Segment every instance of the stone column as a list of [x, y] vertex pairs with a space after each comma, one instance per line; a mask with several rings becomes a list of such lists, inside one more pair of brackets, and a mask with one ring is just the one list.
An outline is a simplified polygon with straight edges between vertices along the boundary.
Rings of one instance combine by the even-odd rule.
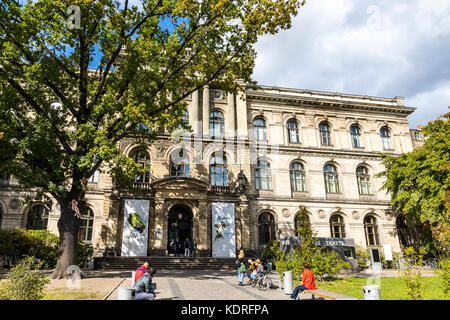
[[228, 103], [227, 110], [227, 114], [225, 118], [225, 126], [226, 138], [233, 138], [236, 136], [235, 117], [235, 113], [234, 96], [232, 93], [228, 93], [227, 96], [227, 105]]
[[208, 239], [208, 228], [210, 228], [207, 217], [208, 217], [208, 208], [207, 201], [205, 200], [199, 200], [199, 232], [197, 241], [198, 243], [198, 250], [201, 251], [205, 251], [212, 248], [209, 247], [210, 243], [210, 239]]
[[209, 124], [210, 104], [209, 106], [210, 100], [209, 88], [210, 87], [206, 86], [203, 89], [203, 93], [202, 112], [203, 132], [203, 137], [208, 137], [209, 135]]
[[189, 111], [189, 118], [190, 124], [193, 130], [193, 134], [197, 137], [200, 133], [199, 126], [199, 100], [198, 91], [194, 91], [192, 94], [192, 98], [191, 105]]
[[239, 92], [236, 99], [236, 111], [238, 116], [237, 117], [237, 135], [239, 139], [248, 139], [248, 134], [247, 113], [246, 96], [245, 92]]

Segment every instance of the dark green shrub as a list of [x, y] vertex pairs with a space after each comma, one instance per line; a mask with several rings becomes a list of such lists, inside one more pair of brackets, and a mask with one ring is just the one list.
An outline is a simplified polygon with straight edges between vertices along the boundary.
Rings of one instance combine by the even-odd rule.
[[262, 258], [265, 259], [269, 259], [273, 260], [280, 252], [280, 242], [276, 240], [269, 240], [265, 246], [263, 251]]
[[[29, 230], [18, 228], [11, 230], [4, 230], [0, 229], [0, 256], [5, 256], [12, 257], [15, 259], [19, 259], [24, 256], [34, 256], [38, 261], [42, 262], [40, 267], [43, 269], [53, 269], [56, 265], [58, 255], [59, 237], [46, 230]], [[79, 266], [82, 268], [86, 267], [89, 260], [92, 255], [93, 251], [92, 245], [89, 243], [85, 243], [79, 240], [78, 243], [78, 256]]]

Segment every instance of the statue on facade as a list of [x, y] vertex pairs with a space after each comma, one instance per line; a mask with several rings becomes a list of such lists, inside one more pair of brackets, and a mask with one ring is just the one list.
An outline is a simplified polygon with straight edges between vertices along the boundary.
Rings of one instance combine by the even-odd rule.
[[235, 193], [242, 194], [244, 194], [245, 193], [247, 188], [248, 180], [245, 175], [243, 171], [244, 170], [240, 170], [239, 174], [238, 174], [236, 183], [235, 184]]

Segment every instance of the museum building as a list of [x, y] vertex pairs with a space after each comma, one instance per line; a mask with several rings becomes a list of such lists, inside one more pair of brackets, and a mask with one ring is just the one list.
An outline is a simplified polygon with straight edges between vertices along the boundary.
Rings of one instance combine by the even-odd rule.
[[[169, 255], [169, 242], [177, 237], [182, 243], [187, 238], [196, 240], [200, 256], [230, 256], [241, 248], [250, 253], [260, 254], [268, 240], [280, 240], [295, 234], [297, 213], [300, 205], [307, 209], [312, 226], [318, 237], [353, 240], [356, 245], [383, 250], [385, 244], [397, 252], [411, 241], [403, 221], [391, 208], [389, 195], [381, 188], [383, 181], [376, 174], [384, 170], [379, 153], [398, 154], [409, 152], [424, 142], [419, 130], [410, 131], [407, 117], [416, 109], [405, 106], [403, 97], [386, 98], [265, 86], [247, 87], [246, 92], [234, 95], [212, 85], [194, 93], [187, 99], [188, 109], [184, 119], [192, 126], [192, 132], [177, 133], [182, 143], [170, 138], [174, 133], [162, 133], [148, 149], [140, 148], [132, 137], [119, 141], [122, 152], [142, 164], [150, 164], [150, 171], [135, 178], [132, 190], [115, 186], [105, 167], [94, 175], [89, 182], [87, 198], [89, 209], [83, 216], [79, 236], [82, 240], [91, 242], [96, 256], [144, 255], [153, 256]], [[20, 200], [25, 195], [17, 192], [17, 181], [12, 177], [0, 177], [0, 226], [4, 229], [19, 227], [30, 229], [47, 229], [58, 235], [59, 208], [56, 202], [50, 208], [39, 202], [24, 206]], [[132, 215], [137, 212], [142, 228], [134, 226], [145, 242], [138, 253], [127, 252], [125, 242], [130, 241], [133, 232], [129, 233]], [[221, 237], [228, 238], [226, 253], [214, 243]]]

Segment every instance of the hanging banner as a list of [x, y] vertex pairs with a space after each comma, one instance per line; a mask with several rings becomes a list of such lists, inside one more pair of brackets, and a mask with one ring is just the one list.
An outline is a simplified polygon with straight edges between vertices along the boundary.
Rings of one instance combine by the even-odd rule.
[[235, 232], [235, 208], [233, 203], [225, 203], [217, 202], [212, 204], [212, 257], [236, 257]]
[[147, 256], [148, 232], [149, 208], [149, 200], [139, 200], [127, 199], [125, 201], [122, 245], [121, 256]]

